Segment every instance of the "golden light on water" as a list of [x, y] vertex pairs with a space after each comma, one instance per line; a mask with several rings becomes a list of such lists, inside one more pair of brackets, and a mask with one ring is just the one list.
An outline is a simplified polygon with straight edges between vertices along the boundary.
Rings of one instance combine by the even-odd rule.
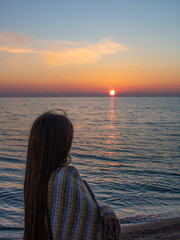
[[116, 93], [115, 90], [110, 90], [109, 94], [111, 95], [109, 96], [115, 96]]

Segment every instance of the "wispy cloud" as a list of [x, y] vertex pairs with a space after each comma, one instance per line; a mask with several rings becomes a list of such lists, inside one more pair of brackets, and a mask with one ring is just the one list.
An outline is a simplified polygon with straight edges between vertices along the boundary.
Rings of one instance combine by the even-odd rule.
[[137, 63], [132, 63], [132, 66], [136, 66], [134, 67], [139, 66], [141, 65]]
[[0, 51], [8, 52], [12, 54], [16, 53], [17, 54], [28, 54], [30, 53], [37, 54], [40, 56], [43, 63], [48, 65], [55, 66], [65, 66], [71, 64], [80, 65], [89, 63], [93, 63], [100, 59], [105, 55], [115, 54], [120, 51], [127, 51], [129, 50], [127, 46], [114, 41], [108, 38], [102, 38], [99, 42], [95, 43], [77, 42], [73, 42], [53, 39], [48, 40], [44, 39], [35, 39], [29, 38], [25, 36], [14, 33], [8, 32], [0, 32]]
[[0, 46], [0, 51], [2, 51], [10, 53], [39, 53], [39, 51], [36, 51], [32, 49], [24, 48], [16, 48], [5, 46]]
[[99, 59], [103, 57], [103, 55], [106, 55], [115, 53], [119, 51], [128, 51], [128, 49], [125, 45], [118, 43], [111, 41], [113, 40], [107, 39], [103, 39], [99, 42], [94, 44], [84, 44], [84, 46], [73, 47], [67, 48], [61, 51], [44, 51], [43, 56], [45, 63], [49, 65], [62, 66], [70, 64], [76, 64], [80, 65], [83, 64], [96, 62]]
[[23, 35], [24, 34], [19, 34], [12, 32], [4, 31], [0, 31], [0, 46], [5, 45], [10, 47], [11, 46], [22, 46], [26, 45], [26, 46], [32, 41], [31, 37]]

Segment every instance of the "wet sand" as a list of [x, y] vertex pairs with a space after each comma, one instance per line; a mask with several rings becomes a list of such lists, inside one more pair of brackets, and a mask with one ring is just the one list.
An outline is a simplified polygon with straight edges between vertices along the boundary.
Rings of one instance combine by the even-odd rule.
[[125, 240], [133, 240], [131, 239], [140, 240], [144, 239], [151, 240], [180, 240], [180, 217], [176, 218], [164, 220], [152, 222], [147, 223], [135, 224], [122, 225], [122, 239]]

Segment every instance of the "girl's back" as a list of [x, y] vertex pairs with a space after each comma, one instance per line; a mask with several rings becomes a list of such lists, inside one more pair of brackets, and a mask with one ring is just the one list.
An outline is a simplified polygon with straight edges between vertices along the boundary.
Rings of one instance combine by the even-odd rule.
[[48, 187], [48, 204], [50, 212], [50, 219], [53, 237], [55, 239], [62, 239], [67, 240], [72, 239], [76, 240], [80, 239], [89, 240], [103, 239], [103, 225], [100, 216], [100, 211], [94, 197], [80, 176], [76, 168], [72, 166], [67, 166], [60, 169], [53, 174], [50, 179]]

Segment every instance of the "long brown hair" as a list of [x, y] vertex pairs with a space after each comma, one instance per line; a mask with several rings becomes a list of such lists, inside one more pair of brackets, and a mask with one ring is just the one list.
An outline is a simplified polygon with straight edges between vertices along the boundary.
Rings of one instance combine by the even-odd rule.
[[31, 129], [28, 146], [24, 188], [25, 221], [24, 234], [24, 240], [38, 240], [53, 239], [52, 234], [50, 223], [50, 219], [47, 202], [48, 183], [50, 176], [54, 171], [60, 167], [68, 165], [70, 160], [69, 153], [71, 147], [73, 136], [73, 126], [71, 122], [66, 115], [60, 115], [56, 113], [51, 112], [47, 112], [38, 117], [34, 122]]

